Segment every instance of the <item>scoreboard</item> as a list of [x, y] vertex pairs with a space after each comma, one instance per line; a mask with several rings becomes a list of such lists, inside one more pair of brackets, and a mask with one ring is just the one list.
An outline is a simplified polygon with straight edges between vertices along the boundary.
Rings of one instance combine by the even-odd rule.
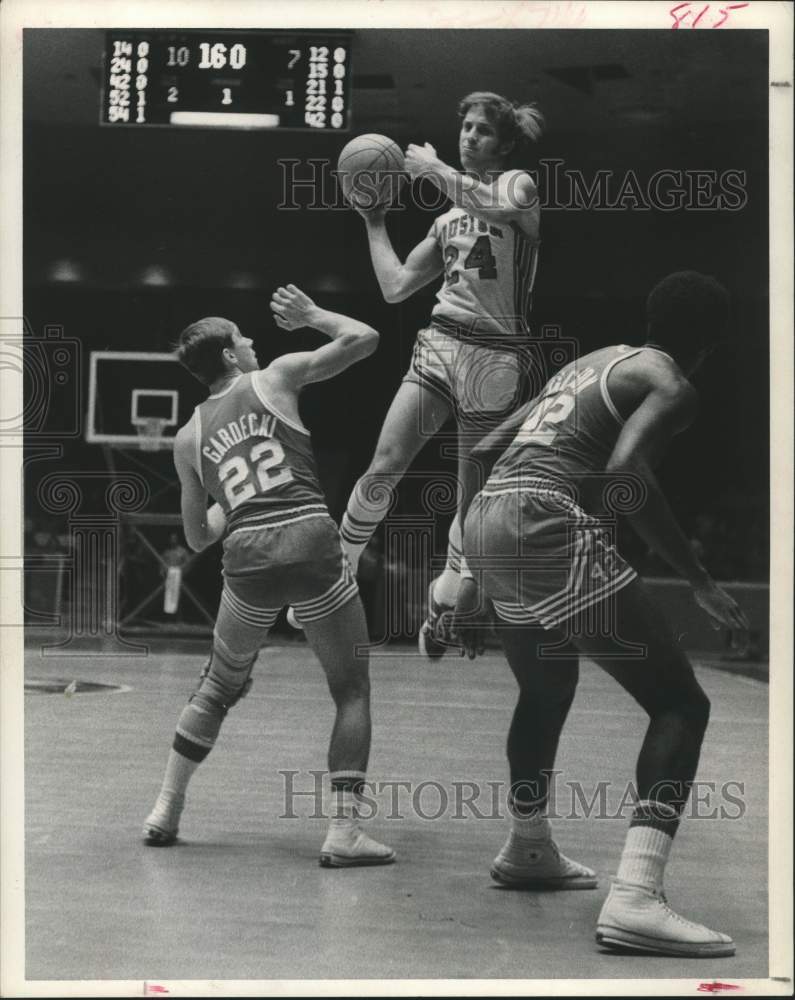
[[100, 124], [112, 127], [156, 126], [222, 128], [347, 130], [350, 126], [351, 60], [351, 32], [250, 30], [238, 31], [120, 29], [106, 32]]

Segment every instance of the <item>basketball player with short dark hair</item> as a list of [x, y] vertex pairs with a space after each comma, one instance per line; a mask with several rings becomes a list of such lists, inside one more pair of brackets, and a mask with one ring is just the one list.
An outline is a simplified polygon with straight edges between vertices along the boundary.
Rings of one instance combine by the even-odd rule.
[[[459, 153], [463, 172], [443, 163], [430, 145], [409, 145], [404, 164], [412, 178], [425, 177], [453, 202], [452, 207], [436, 219], [425, 237], [402, 263], [394, 251], [385, 223], [388, 205], [358, 210], [365, 222], [373, 266], [385, 300], [398, 304], [443, 273], [443, 281], [427, 328], [419, 331], [411, 365], [389, 409], [371, 463], [354, 488], [341, 524], [342, 541], [355, 569], [359, 556], [389, 508], [395, 486], [424, 444], [454, 414], [459, 430], [459, 479], [469, 474], [468, 453], [475, 441], [514, 411], [521, 401], [523, 388], [522, 350], [528, 339], [528, 318], [538, 259], [540, 214], [536, 185], [526, 170], [508, 169], [542, 133], [543, 117], [534, 104], [518, 106], [498, 94], [476, 91], [460, 101]], [[461, 550], [459, 517], [451, 525], [447, 565], [441, 576], [430, 585], [428, 617], [420, 632], [420, 649], [433, 658], [441, 656], [446, 646], [436, 638], [442, 611], [452, 611], [457, 595]]]
[[[337, 713], [327, 755], [334, 810], [319, 862], [330, 867], [382, 864], [394, 861], [394, 852], [360, 831], [355, 800], [364, 782], [369, 753], [371, 730], [366, 626], [357, 587], [318, 482], [309, 434], [299, 418], [298, 395], [305, 385], [331, 378], [374, 352], [379, 335], [366, 324], [320, 308], [294, 285], [275, 291], [271, 304], [277, 325], [288, 331], [309, 325], [327, 335], [332, 342], [312, 351], [283, 355], [260, 371], [251, 339], [244, 338], [235, 324], [219, 317], [201, 320], [182, 331], [177, 352], [179, 359], [211, 392], [175, 438], [174, 458], [181, 485], [182, 514], [186, 540], [196, 552], [223, 538], [223, 589], [210, 658], [196, 690], [181, 713], [160, 794], [143, 830], [146, 844], [165, 847], [175, 843], [187, 785], [197, 766], [212, 750], [228, 710], [247, 693], [256, 656], [283, 605], [291, 604], [299, 615], [308, 640], [323, 666]], [[208, 508], [208, 495], [216, 502]]]
[[[492, 877], [504, 884], [518, 886], [595, 887], [595, 873], [558, 855], [545, 810], [558, 742], [578, 682], [578, 653], [585, 653], [616, 679], [649, 715], [649, 724], [635, 769], [638, 795], [619, 868], [598, 920], [597, 939], [601, 944], [682, 956], [725, 956], [735, 953], [730, 937], [679, 917], [666, 903], [662, 876], [698, 764], [710, 706], [687, 657], [634, 571], [620, 556], [607, 530], [610, 492], [624, 489], [628, 520], [644, 541], [691, 585], [695, 599], [717, 625], [743, 630], [748, 624], [733, 599], [712, 581], [674, 517], [652, 471], [672, 439], [694, 421], [697, 396], [688, 378], [725, 333], [728, 311], [728, 294], [715, 280], [691, 271], [666, 276], [652, 291], [647, 302], [648, 332], [643, 347], [610, 346], [581, 357], [563, 368], [534, 399], [474, 451], [484, 454], [509, 442], [466, 514], [464, 541], [468, 562], [495, 611], [498, 636], [519, 686], [519, 696], [508, 738], [512, 816], [510, 836], [493, 864]], [[455, 625], [471, 656], [481, 649], [482, 620], [466, 620], [480, 605], [476, 582], [462, 580]]]

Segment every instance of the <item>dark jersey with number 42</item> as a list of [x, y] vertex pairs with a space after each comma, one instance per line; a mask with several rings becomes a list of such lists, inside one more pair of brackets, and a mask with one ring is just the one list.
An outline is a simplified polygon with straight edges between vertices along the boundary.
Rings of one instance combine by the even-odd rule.
[[651, 348], [636, 348], [621, 345], [603, 348], [577, 359], [561, 369], [525, 407], [525, 416], [514, 439], [494, 465], [489, 482], [535, 478], [559, 482], [578, 489], [591, 485], [585, 481], [604, 470], [624, 423], [609, 393], [608, 378], [615, 365]]
[[210, 396], [195, 409], [193, 417], [198, 469], [203, 485], [212, 498], [220, 504], [226, 515], [229, 530], [287, 523], [328, 510], [319, 484], [309, 433], [304, 427], [280, 413], [267, 398], [262, 387], [262, 371], [240, 375], [221, 392]]

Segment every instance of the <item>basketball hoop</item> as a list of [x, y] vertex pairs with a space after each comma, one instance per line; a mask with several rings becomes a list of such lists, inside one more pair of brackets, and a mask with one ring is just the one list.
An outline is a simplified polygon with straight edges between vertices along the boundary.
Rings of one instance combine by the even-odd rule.
[[139, 416], [133, 421], [138, 437], [139, 449], [146, 452], [155, 452], [161, 450], [165, 447], [163, 432], [168, 421], [164, 418], [158, 417], [143, 417]]

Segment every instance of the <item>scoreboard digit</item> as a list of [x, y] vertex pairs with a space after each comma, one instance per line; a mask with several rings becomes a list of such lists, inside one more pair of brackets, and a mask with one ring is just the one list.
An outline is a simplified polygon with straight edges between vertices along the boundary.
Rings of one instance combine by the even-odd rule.
[[166, 31], [155, 29], [120, 29], [106, 32], [100, 124], [115, 127], [147, 126], [266, 129], [346, 130], [350, 129], [351, 32], [203, 31]]

